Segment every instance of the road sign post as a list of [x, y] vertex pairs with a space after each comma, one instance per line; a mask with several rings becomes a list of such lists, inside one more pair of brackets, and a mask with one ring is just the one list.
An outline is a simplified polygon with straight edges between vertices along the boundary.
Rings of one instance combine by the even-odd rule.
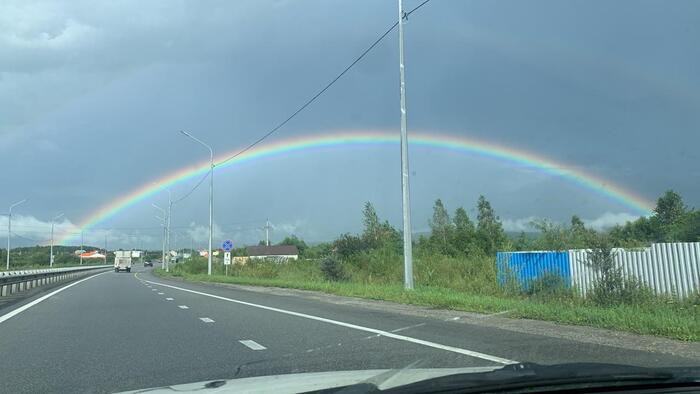
[[225, 240], [222, 244], [222, 248], [225, 252], [224, 257], [225, 275], [227, 276], [228, 271], [228, 267], [231, 263], [231, 254], [230, 252], [233, 248], [233, 244], [231, 240]]

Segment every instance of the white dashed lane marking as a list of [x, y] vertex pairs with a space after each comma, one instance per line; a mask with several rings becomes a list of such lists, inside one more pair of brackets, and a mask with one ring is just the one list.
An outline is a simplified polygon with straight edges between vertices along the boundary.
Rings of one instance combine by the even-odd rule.
[[252, 340], [239, 340], [240, 343], [253, 350], [264, 350], [267, 348]]
[[406, 336], [374, 328], [362, 326], [355, 324], [283, 309], [253, 303], [199, 291], [180, 287], [158, 282], [148, 281], [146, 282], [166, 288], [177, 290], [206, 297], [269, 311], [316, 321], [379, 335], [389, 338], [445, 351], [469, 356], [502, 364], [514, 364], [518, 362], [516, 361], [467, 349], [441, 344], [413, 337]]
[[212, 319], [207, 317], [200, 317], [199, 319], [206, 323], [211, 323], [216, 322]]
[[166, 298], [166, 300], [171, 301], [175, 299], [173, 298], [170, 297]]
[[396, 329], [391, 331], [393, 333], [399, 332], [410, 329], [420, 327], [426, 325], [426, 323], [420, 323], [418, 324], [417, 324], [409, 326]]
[[185, 305], [179, 305], [178, 307], [181, 309], [189, 309], [189, 307]]
[[161, 292], [156, 293], [159, 295], [163, 295], [165, 293]]

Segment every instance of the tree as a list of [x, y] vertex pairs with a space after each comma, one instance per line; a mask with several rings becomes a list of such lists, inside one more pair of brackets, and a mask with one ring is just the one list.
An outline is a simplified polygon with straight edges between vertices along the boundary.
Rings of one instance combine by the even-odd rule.
[[381, 243], [382, 227], [379, 217], [371, 202], [367, 201], [362, 209], [362, 222], [364, 229], [362, 233], [362, 237], [366, 244], [371, 248], [377, 247]]
[[586, 228], [583, 222], [577, 215], [573, 215], [571, 219], [571, 225], [570, 225], [567, 243], [569, 248], [575, 248], [579, 249], [588, 247], [593, 238], [596, 234], [594, 230]]
[[351, 234], [345, 233], [333, 242], [333, 250], [341, 257], [346, 259], [351, 257], [359, 253], [364, 249], [365, 245], [362, 238]]
[[371, 202], [367, 201], [364, 206], [362, 211], [363, 215], [363, 224], [364, 228], [362, 236], [368, 243], [373, 245], [379, 243], [379, 241], [381, 230], [381, 225], [380, 220], [376, 211]]
[[477, 235], [479, 239], [481, 248], [485, 254], [490, 255], [496, 252], [498, 248], [502, 247], [506, 240], [506, 236], [499, 218], [495, 213], [489, 202], [488, 202], [482, 194], [478, 199], [477, 206], [478, 213], [477, 216]]
[[523, 251], [530, 250], [531, 248], [531, 243], [529, 239], [527, 237], [524, 231], [521, 231], [516, 240], [514, 246], [515, 250], [519, 251]]
[[401, 234], [386, 220], [382, 223], [374, 207], [370, 202], [366, 202], [363, 209], [363, 221], [364, 229], [361, 237], [365, 247], [373, 249], [385, 247], [397, 248], [401, 248]]
[[677, 236], [679, 241], [686, 242], [696, 242], [700, 241], [700, 211], [694, 210], [685, 215], [682, 226], [677, 232]]
[[441, 200], [438, 198], [435, 202], [433, 209], [433, 215], [429, 223], [431, 230], [431, 239], [438, 247], [443, 253], [448, 253], [448, 243], [452, 238], [453, 230], [453, 226], [448, 213]]
[[547, 219], [537, 219], [530, 222], [531, 227], [539, 231], [540, 235], [536, 241], [534, 242], [537, 249], [552, 250], [560, 251], [568, 248], [569, 244], [567, 235], [567, 231], [564, 230], [561, 225], [553, 223], [553, 222]]
[[657, 200], [657, 205], [654, 211], [655, 215], [658, 219], [661, 226], [670, 226], [675, 224], [683, 217], [687, 210], [685, 205], [682, 200], [681, 196], [672, 190], [667, 190], [664, 195]]
[[658, 228], [657, 232], [660, 236], [658, 240], [668, 242], [678, 240], [678, 234], [682, 229], [684, 220], [687, 213], [687, 209], [680, 195], [671, 190], [667, 190], [657, 201], [657, 205], [654, 210], [654, 216], [651, 218], [658, 223]]
[[469, 254], [475, 250], [476, 246], [476, 231], [473, 223], [468, 216], [467, 212], [462, 206], [456, 209], [453, 220], [454, 226], [453, 245], [456, 249], [465, 254]]
[[278, 244], [281, 245], [292, 245], [296, 246], [301, 256], [304, 256], [304, 253], [308, 246], [303, 240], [292, 234], [292, 235], [286, 237]]

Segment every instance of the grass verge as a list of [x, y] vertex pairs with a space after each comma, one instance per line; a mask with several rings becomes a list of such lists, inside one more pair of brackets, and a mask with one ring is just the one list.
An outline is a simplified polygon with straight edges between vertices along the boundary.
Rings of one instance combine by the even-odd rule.
[[445, 309], [484, 313], [508, 312], [503, 316], [514, 318], [526, 318], [625, 331], [640, 334], [661, 336], [686, 341], [700, 341], [700, 305], [689, 303], [663, 302], [641, 305], [622, 305], [607, 307], [596, 306], [579, 300], [563, 299], [542, 299], [500, 295], [480, 295], [441, 287], [418, 287], [412, 291], [406, 291], [400, 284], [367, 284], [351, 282], [333, 282], [316, 279], [310, 280], [299, 278], [268, 278], [241, 276], [208, 275], [197, 273], [190, 273], [180, 270], [168, 273], [156, 268], [155, 274], [161, 276], [179, 277], [189, 281], [226, 283], [246, 285], [278, 287], [318, 291], [337, 295], [387, 301]]

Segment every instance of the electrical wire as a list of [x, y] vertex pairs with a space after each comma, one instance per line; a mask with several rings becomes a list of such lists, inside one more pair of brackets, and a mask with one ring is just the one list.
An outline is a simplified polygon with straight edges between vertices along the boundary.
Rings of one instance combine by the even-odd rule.
[[172, 204], [175, 204], [185, 199], [190, 195], [202, 184], [205, 179], [207, 179], [211, 172], [207, 172], [197, 183], [191, 190], [179, 198], [173, 201], [172, 200]]
[[[371, 51], [375, 47], [398, 25], [398, 20], [390, 27], [341, 72], [314, 95], [304, 103], [295, 111], [285, 119], [255, 141], [231, 156], [216, 164], [221, 165], [241, 155], [260, 143], [275, 133], [305, 109], [323, 94]], [[409, 15], [416, 11], [431, 0], [424, 0], [422, 3], [408, 12], [405, 12], [403, 18], [407, 19]]]
[[35, 239], [20, 235], [14, 232], [11, 232], [12, 236], [20, 238], [31, 242], [35, 242], [38, 244], [43, 243], [48, 241], [40, 241], [36, 239]]

